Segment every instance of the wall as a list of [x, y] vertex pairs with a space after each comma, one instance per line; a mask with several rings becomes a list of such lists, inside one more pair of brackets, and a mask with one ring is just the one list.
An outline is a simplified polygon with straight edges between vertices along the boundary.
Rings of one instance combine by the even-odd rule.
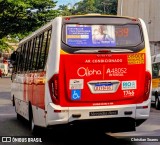
[[141, 18], [145, 21], [147, 28], [149, 36], [151, 46], [151, 50], [152, 54], [153, 55], [157, 53], [160, 53], [160, 33], [159, 28], [160, 30], [160, 13], [159, 15], [160, 7], [160, 0], [118, 0], [118, 10], [117, 14], [120, 15], [122, 14], [124, 16], [129, 16]]

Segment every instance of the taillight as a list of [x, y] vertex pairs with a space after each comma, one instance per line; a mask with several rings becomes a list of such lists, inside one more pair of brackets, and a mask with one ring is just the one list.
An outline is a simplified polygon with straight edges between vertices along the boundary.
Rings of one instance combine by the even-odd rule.
[[48, 84], [49, 82], [49, 89], [51, 98], [53, 103], [58, 104], [59, 104], [59, 91], [58, 87], [59, 79], [58, 74], [57, 74], [53, 75], [53, 77], [49, 80]]
[[145, 77], [145, 85], [144, 83], [145, 87], [145, 91], [144, 89], [145, 93], [144, 91], [144, 96], [143, 100], [146, 101], [149, 97], [151, 84], [151, 74], [148, 72], [146, 72]]

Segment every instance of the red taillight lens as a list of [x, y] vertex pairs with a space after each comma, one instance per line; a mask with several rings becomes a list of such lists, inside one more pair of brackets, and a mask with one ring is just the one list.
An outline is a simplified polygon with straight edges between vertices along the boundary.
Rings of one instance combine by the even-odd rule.
[[53, 75], [53, 77], [49, 80], [48, 84], [49, 82], [49, 89], [52, 101], [54, 102], [52, 103], [59, 104], [59, 91], [58, 87], [59, 79], [58, 74], [57, 74]]
[[69, 21], [70, 19], [70, 17], [66, 17], [65, 20]]
[[148, 72], [146, 72], [145, 77], [145, 85], [144, 83], [145, 87], [145, 89], [144, 92], [145, 90], [144, 95], [144, 101], [146, 101], [149, 97], [151, 84], [151, 74]]

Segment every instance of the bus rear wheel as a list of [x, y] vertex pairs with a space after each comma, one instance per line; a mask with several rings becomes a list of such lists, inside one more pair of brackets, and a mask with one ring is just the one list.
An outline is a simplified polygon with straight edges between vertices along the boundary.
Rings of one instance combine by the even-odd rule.
[[155, 108], [158, 110], [160, 110], [160, 102], [159, 97], [156, 97], [155, 102]]
[[32, 133], [33, 134], [37, 134], [38, 132], [38, 128], [34, 123], [34, 119], [32, 109], [30, 105], [29, 110], [29, 123], [30, 129]]
[[32, 119], [30, 123], [30, 127], [32, 134], [37, 134], [38, 132], [38, 128], [34, 123], [33, 116]]

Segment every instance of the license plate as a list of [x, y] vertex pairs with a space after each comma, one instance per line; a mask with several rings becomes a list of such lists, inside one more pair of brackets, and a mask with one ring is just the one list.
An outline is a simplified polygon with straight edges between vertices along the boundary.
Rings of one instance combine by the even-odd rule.
[[100, 116], [113, 115], [118, 115], [118, 111], [116, 110], [112, 110], [114, 111], [103, 111], [93, 112], [89, 112], [89, 115], [92, 116]]
[[94, 91], [112, 91], [113, 89], [113, 84], [111, 83], [102, 83], [98, 84], [95, 84], [94, 89]]

